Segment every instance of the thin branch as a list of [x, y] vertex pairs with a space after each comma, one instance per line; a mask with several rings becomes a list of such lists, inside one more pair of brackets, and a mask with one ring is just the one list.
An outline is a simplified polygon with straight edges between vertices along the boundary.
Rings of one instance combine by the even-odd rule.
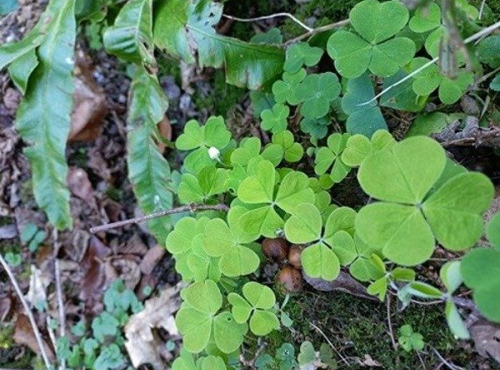
[[387, 298], [386, 302], [387, 314], [387, 321], [390, 339], [394, 350], [397, 350], [397, 344], [395, 340], [392, 326], [391, 313], [391, 308], [390, 295], [388, 295]]
[[486, 1], [487, 0], [483, 0], [480, 6], [479, 12], [478, 19], [481, 20], [483, 14]]
[[309, 32], [313, 31], [313, 29], [302, 22], [290, 13], [283, 12], [281, 13], [277, 13], [265, 16], [256, 17], [252, 18], [241, 18], [225, 14], [221, 15], [224, 17], [233, 20], [241, 22], [252, 22], [264, 20], [271, 19], [279, 17], [287, 17], [291, 19], [303, 28]]
[[2, 254], [0, 254], [0, 263], [3, 267], [10, 279], [13, 286], [24, 308], [32, 326], [33, 331], [39, 347], [44, 362], [46, 367], [49, 368], [51, 365], [43, 343], [42, 337], [40, 332], [37, 326], [35, 319], [31, 310], [23, 295], [21, 290], [13, 273], [4, 258]]
[[475, 86], [479, 86], [480, 84], [488, 79], [492, 76], [496, 74], [496, 73], [500, 71], [500, 67], [499, 67], [494, 70], [486, 74], [476, 81]]
[[314, 324], [315, 323], [310, 322], [310, 325], [316, 330], [323, 336], [330, 346], [336, 353], [344, 363], [348, 366], [350, 365], [349, 363], [341, 354], [336, 348], [330, 340], [320, 328]]
[[[376, 95], [370, 100], [363, 103], [357, 105], [362, 106], [367, 105], [375, 101], [380, 97], [395, 87], [406, 81], [418, 73], [427, 68], [439, 60], [439, 56], [433, 59], [416, 70], [406, 76], [402, 79], [391, 85]], [[467, 44], [479, 39], [483, 36], [488, 34], [500, 27], [500, 21], [488, 27], [483, 29], [475, 34], [464, 40], [464, 44]]]
[[191, 204], [189, 205], [183, 206], [146, 215], [112, 223], [106, 224], [99, 226], [90, 228], [90, 232], [95, 234], [96, 233], [132, 224], [142, 223], [150, 220], [168, 215], [186, 212], [194, 212], [208, 210], [214, 210], [216, 211], [227, 212], [230, 208], [224, 204], [211, 205], [201, 204]]
[[437, 355], [440, 360], [451, 370], [465, 370], [465, 369], [452, 363], [451, 363], [444, 358], [436, 349], [432, 347], [433, 352]]
[[347, 19], [338, 22], [319, 27], [311, 30], [295, 38], [289, 40], [284, 44], [287, 45], [292, 44], [298, 42], [302, 40], [310, 37], [316, 34], [328, 31], [334, 29], [343, 27], [349, 24], [350, 23], [349, 19]]
[[[66, 326], [65, 318], [64, 303], [63, 301], [62, 288], [60, 272], [60, 268], [59, 259], [55, 259], [55, 271], [56, 289], [58, 306], [59, 326], [60, 329], [59, 334], [61, 338], [65, 336], [65, 324]], [[60, 369], [64, 370], [66, 367], [65, 359], [61, 361]]]

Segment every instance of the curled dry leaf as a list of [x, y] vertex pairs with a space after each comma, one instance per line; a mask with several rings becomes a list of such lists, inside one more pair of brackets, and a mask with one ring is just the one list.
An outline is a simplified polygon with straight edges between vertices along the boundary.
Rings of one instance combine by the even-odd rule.
[[47, 295], [46, 290], [52, 280], [52, 276], [48, 270], [43, 271], [37, 268], [33, 265], [31, 265], [31, 271], [29, 289], [25, 297], [26, 301], [32, 304], [32, 306], [36, 306], [41, 303], [47, 301]]
[[168, 368], [165, 360], [160, 355], [165, 345], [163, 341], [155, 334], [155, 329], [160, 328], [164, 329], [172, 336], [178, 336], [177, 328], [175, 324], [174, 315], [180, 307], [181, 303], [179, 292], [183, 287], [185, 283], [180, 283], [175, 286], [163, 290], [158, 297], [154, 297], [145, 302], [145, 306], [144, 310], [131, 316], [125, 327], [125, 332], [126, 340], [125, 345], [132, 363], [135, 368], [139, 367], [142, 364], [150, 364], [154, 370], [158, 370]]
[[166, 252], [166, 248], [161, 246], [157, 244], [153, 247], [149, 249], [147, 253], [144, 256], [140, 264], [141, 271], [147, 275], [151, 274], [154, 268], [158, 263], [162, 259]]
[[[32, 327], [29, 318], [23, 314], [19, 314], [16, 321], [15, 326], [13, 338], [16, 343], [20, 345], [25, 345], [31, 349], [35, 354], [41, 355], [40, 347], [37, 341]], [[42, 339], [43, 345], [44, 347], [50, 362], [52, 362], [56, 359], [52, 350], [44, 339]]]
[[93, 70], [90, 64], [80, 52], [77, 55], [75, 75], [74, 108], [71, 120], [71, 128], [68, 141], [86, 141], [93, 140], [99, 136], [102, 130], [102, 123], [104, 118], [108, 112], [105, 95], [103, 90], [95, 81], [93, 77]]
[[110, 281], [118, 279], [122, 280], [127, 288], [134, 290], [141, 278], [141, 271], [139, 267], [140, 258], [131, 254], [119, 255], [110, 257], [106, 259], [106, 265], [105, 267], [107, 280]]
[[486, 357], [490, 356], [500, 363], [500, 325], [491, 323], [484, 320], [481, 320], [469, 328], [470, 333], [472, 338], [475, 343], [475, 347], [480, 355]]

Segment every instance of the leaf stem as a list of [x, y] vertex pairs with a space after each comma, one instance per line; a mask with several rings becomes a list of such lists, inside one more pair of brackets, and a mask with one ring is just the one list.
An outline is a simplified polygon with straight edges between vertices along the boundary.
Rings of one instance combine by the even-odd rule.
[[221, 15], [224, 17], [233, 20], [241, 22], [253, 22], [263, 20], [271, 19], [279, 17], [287, 17], [291, 19], [303, 28], [309, 32], [313, 31], [314, 29], [308, 26], [302, 22], [294, 16], [292, 14], [284, 12], [280, 12], [282, 13], [277, 13], [269, 15], [256, 17], [252, 18], [241, 18], [225, 14]]
[[46, 351], [43, 342], [41, 334], [39, 330], [32, 312], [22, 293], [22, 292], [12, 271], [5, 260], [2, 254], [0, 254], [0, 263], [3, 267], [7, 274], [25, 310], [30, 322], [37, 342], [40, 349], [41, 355], [46, 367], [50, 368], [51, 365]]
[[180, 213], [185, 212], [194, 212], [208, 210], [214, 210], [218, 211], [227, 212], [230, 208], [226, 205], [221, 203], [221, 204], [212, 205], [200, 204], [191, 204], [157, 212], [150, 214], [142, 216], [124, 220], [95, 227], [90, 228], [90, 232], [94, 234], [99, 232], [132, 224], [140, 223], [168, 215]]
[[323, 26], [313, 29], [309, 30], [308, 32], [301, 35], [295, 38], [289, 40], [285, 42], [285, 45], [287, 45], [298, 42], [302, 40], [312, 36], [316, 34], [328, 31], [334, 29], [346, 26], [350, 23], [349, 19], [346, 19], [341, 21]]

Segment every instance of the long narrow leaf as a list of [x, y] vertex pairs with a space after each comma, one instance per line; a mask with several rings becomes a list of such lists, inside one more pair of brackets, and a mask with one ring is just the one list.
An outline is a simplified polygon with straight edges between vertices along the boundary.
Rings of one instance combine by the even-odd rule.
[[74, 14], [75, 0], [51, 0], [49, 10], [52, 14], [51, 22], [44, 40], [38, 49], [38, 55], [39, 63], [32, 74], [29, 87], [17, 113], [17, 128], [22, 138], [31, 145], [25, 149], [25, 153], [29, 160], [32, 168], [34, 193], [37, 203], [47, 214], [51, 223], [60, 229], [72, 227], [72, 222], [69, 207], [69, 192], [66, 185], [66, 178], [68, 169], [65, 158], [65, 147], [70, 128], [70, 118], [72, 110], [74, 84], [72, 75], [74, 66], [73, 58], [76, 33], [76, 24]]
[[258, 89], [264, 85], [268, 85], [281, 74], [285, 56], [284, 49], [268, 45], [248, 43], [232, 38], [218, 35], [214, 28], [218, 23], [222, 14], [222, 4], [207, 0], [195, 0], [191, 1], [179, 0], [162, 1], [156, 13], [154, 28], [154, 40], [156, 45], [171, 54], [182, 59], [188, 63], [192, 63], [197, 60], [200, 66], [224, 67], [226, 72], [226, 81], [231, 84], [252, 89]]
[[[127, 160], [129, 173], [129, 178], [133, 185], [134, 191], [143, 212], [147, 213], [172, 208], [173, 196], [169, 190], [170, 176], [170, 166], [159, 150], [153, 138], [158, 135], [156, 124], [161, 121], [168, 106], [167, 99], [156, 78], [148, 74], [143, 68], [139, 67], [132, 82], [128, 122], [129, 128], [128, 137], [128, 156]], [[168, 219], [163, 218], [150, 221], [148, 225], [159, 241], [163, 244], [170, 229]]]
[[139, 64], [143, 63], [147, 65], [155, 65], [153, 40], [152, 33], [152, 0], [131, 0], [124, 5], [117, 17], [113, 26], [106, 30], [103, 40], [106, 50], [110, 53], [116, 55], [122, 59]]

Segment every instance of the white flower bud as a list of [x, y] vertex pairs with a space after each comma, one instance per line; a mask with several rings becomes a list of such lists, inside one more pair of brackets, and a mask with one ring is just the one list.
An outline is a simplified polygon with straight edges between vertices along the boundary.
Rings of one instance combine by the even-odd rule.
[[208, 150], [209, 157], [213, 160], [218, 160], [220, 156], [220, 152], [217, 148], [213, 147], [210, 147]]

